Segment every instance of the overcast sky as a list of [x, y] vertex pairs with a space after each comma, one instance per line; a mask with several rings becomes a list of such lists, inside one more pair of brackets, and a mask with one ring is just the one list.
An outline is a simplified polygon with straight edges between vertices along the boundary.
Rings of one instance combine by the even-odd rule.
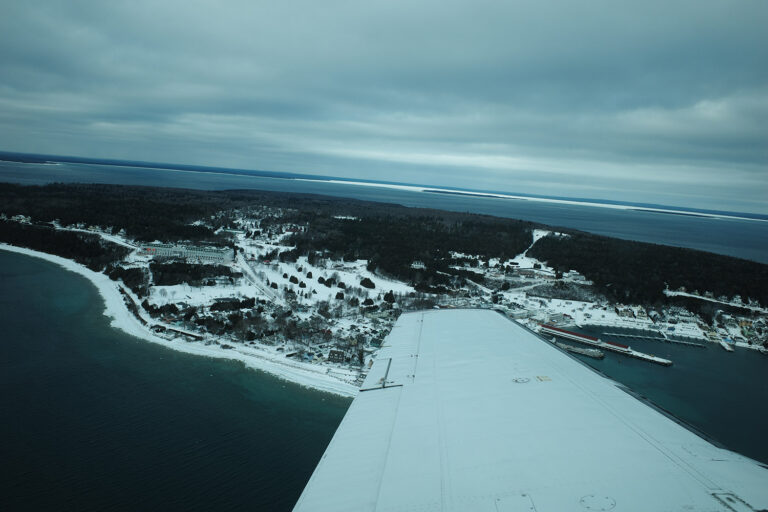
[[768, 3], [719, 0], [618, 2], [486, 1], [254, 1], [0, 1], [0, 150], [128, 159], [308, 173], [515, 192], [623, 200], [768, 213]]

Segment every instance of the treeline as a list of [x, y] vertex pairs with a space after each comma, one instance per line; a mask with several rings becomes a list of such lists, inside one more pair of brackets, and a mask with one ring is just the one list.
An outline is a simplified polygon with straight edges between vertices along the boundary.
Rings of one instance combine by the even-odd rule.
[[[177, 241], [184, 240], [226, 243], [226, 238], [214, 235], [214, 230], [220, 227], [232, 227], [229, 216], [217, 217], [222, 212], [259, 206], [266, 206], [284, 209], [282, 217], [261, 219], [263, 225], [291, 223], [304, 224], [324, 219], [333, 227], [337, 215], [397, 220], [418, 217], [431, 217], [442, 222], [476, 222], [480, 224], [518, 224], [528, 226], [533, 224], [480, 215], [405, 207], [398, 205], [324, 196], [252, 190], [222, 191], [205, 191], [135, 186], [88, 184], [54, 184], [42, 186], [28, 186], [0, 182], [0, 212], [8, 216], [25, 215], [37, 222], [48, 222], [59, 220], [62, 225], [84, 224], [124, 229], [128, 236], [140, 241]], [[191, 224], [204, 220], [207, 226]]]
[[749, 298], [757, 300], [762, 304], [768, 304], [768, 265], [750, 261], [689, 249], [622, 240], [581, 233], [575, 233], [568, 237], [546, 237], [538, 241], [527, 254], [545, 262], [557, 270], [564, 271], [575, 269], [593, 281], [598, 291], [617, 301], [650, 304], [670, 302], [663, 293], [666, 285], [673, 290], [683, 287], [690, 292], [712, 292], [716, 297], [723, 296], [730, 298], [739, 295], [745, 301]]
[[[211, 191], [135, 186], [92, 184], [53, 184], [42, 186], [30, 186], [0, 182], [0, 212], [9, 216], [22, 215], [31, 217], [35, 222], [49, 222], [57, 220], [64, 226], [80, 224], [124, 229], [128, 237], [140, 241], [150, 242], [156, 240], [171, 242], [179, 241], [210, 242], [220, 245], [228, 244], [227, 235], [214, 235], [215, 229], [233, 227], [230, 216], [218, 216], [222, 212], [259, 206], [286, 208], [284, 217], [262, 219], [265, 225], [288, 222], [305, 223], [319, 215], [337, 215], [341, 208], [349, 208], [348, 214], [373, 210], [377, 211], [408, 210], [400, 206], [311, 195], [251, 190], [225, 191]], [[206, 225], [192, 224], [204, 220]]]
[[126, 268], [118, 264], [113, 264], [108, 267], [105, 272], [110, 279], [115, 280], [122, 280], [124, 284], [140, 297], [147, 295], [149, 284], [149, 277], [147, 273], [143, 268], [131, 267]]
[[161, 286], [170, 286], [187, 283], [191, 285], [211, 285], [215, 284], [214, 279], [223, 277], [233, 280], [242, 275], [232, 271], [229, 267], [221, 265], [193, 264], [182, 262], [159, 263], [154, 262], [150, 264], [150, 271], [152, 275], [154, 285]]
[[233, 299], [220, 299], [210, 306], [210, 311], [231, 311], [243, 309], [252, 309], [255, 305], [255, 298], [241, 299], [243, 300]]
[[167, 241], [189, 240], [214, 242], [219, 240], [210, 228], [191, 224], [220, 210], [220, 202], [195, 191], [171, 190], [146, 187], [127, 187], [104, 185], [58, 184], [43, 186], [24, 186], [0, 182], [0, 210], [8, 216], [21, 215], [28, 216], [38, 222], [60, 221], [64, 226], [81, 224], [124, 229], [127, 235], [137, 240], [148, 241], [160, 240]]
[[23, 247], [60, 256], [80, 263], [95, 271], [101, 271], [108, 265], [125, 257], [129, 252], [125, 247], [103, 241], [99, 236], [82, 233], [58, 231], [50, 227], [21, 224], [15, 222], [0, 220], [0, 241], [13, 245]]

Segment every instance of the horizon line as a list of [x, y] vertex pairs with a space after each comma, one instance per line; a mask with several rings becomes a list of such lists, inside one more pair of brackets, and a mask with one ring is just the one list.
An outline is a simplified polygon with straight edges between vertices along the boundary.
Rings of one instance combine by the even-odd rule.
[[[710, 210], [699, 208], [630, 201], [619, 201], [595, 198], [544, 195], [503, 191], [493, 191], [446, 186], [366, 179], [283, 171], [221, 167], [205, 165], [89, 157], [17, 152], [0, 150], [0, 160], [29, 164], [64, 163], [76, 163], [122, 167], [136, 167], [152, 169], [256, 177], [331, 183], [386, 188], [425, 193], [455, 194], [470, 197], [481, 197], [494, 199], [525, 200], [547, 203], [642, 211], [653, 213], [672, 214], [764, 222], [768, 222], [768, 214], [730, 210]], [[33, 161], [2, 158], [5, 157], [30, 157]]]

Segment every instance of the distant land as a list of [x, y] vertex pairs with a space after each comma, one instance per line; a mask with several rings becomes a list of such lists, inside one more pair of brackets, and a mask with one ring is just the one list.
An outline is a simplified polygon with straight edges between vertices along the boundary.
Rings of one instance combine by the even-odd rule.
[[41, 154], [0, 151], [0, 161], [45, 164], [69, 163], [182, 171], [293, 180], [333, 182], [331, 183], [402, 189], [439, 194], [451, 194], [464, 196], [560, 203], [617, 209], [630, 209], [652, 213], [722, 218], [730, 218], [768, 222], [768, 215], [754, 213], [682, 207], [652, 203], [642, 203], [590, 198], [528, 194], [508, 191], [465, 189], [455, 187], [376, 180], [357, 179], [305, 173], [282, 172], [252, 169], [229, 168], [171, 163], [161, 163], [141, 161]]

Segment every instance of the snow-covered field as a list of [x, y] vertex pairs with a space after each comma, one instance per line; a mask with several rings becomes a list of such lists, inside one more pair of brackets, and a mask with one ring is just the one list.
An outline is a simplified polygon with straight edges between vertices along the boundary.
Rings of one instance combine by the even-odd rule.
[[171, 303], [184, 303], [190, 306], [203, 306], [212, 304], [218, 298], [234, 298], [241, 299], [258, 296], [258, 290], [242, 278], [234, 284], [193, 287], [186, 283], [172, 286], [154, 286], [150, 288], [149, 300], [150, 304], [158, 306]]
[[[399, 281], [389, 280], [366, 270], [367, 260], [358, 260], [354, 262], [328, 262], [323, 266], [309, 264], [306, 257], [299, 257], [296, 263], [287, 263], [277, 262], [267, 265], [259, 265], [252, 267], [257, 272], [263, 272], [270, 281], [278, 283], [282, 289], [285, 285], [297, 292], [302, 291], [298, 284], [290, 283], [290, 277], [295, 276], [300, 282], [304, 282], [307, 288], [303, 290], [312, 302], [335, 299], [336, 293], [346, 291], [338, 287], [338, 282], [343, 282], [348, 290], [352, 287], [359, 288], [364, 297], [376, 297], [391, 290], [396, 294], [404, 295], [414, 291], [412, 287]], [[360, 280], [367, 278], [373, 282], [375, 287], [371, 289], [361, 287]], [[319, 278], [326, 280], [334, 277], [336, 285], [328, 287], [319, 282]], [[312, 274], [311, 278], [307, 277], [308, 273]], [[282, 276], [287, 273], [287, 278]], [[297, 270], [302, 267], [302, 271]]]

